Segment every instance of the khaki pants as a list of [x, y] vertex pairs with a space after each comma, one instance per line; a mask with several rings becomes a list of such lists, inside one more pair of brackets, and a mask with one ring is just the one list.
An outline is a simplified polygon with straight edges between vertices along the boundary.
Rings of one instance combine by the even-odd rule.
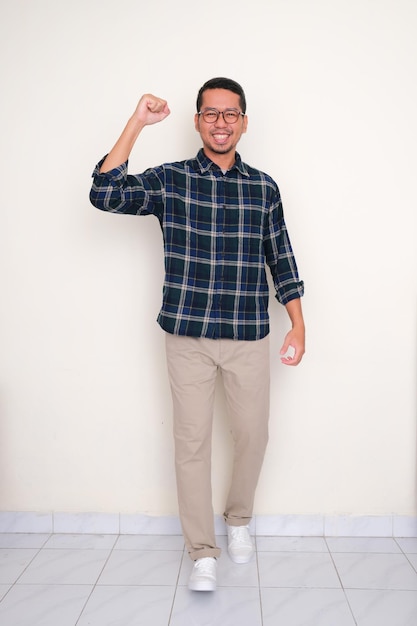
[[213, 409], [217, 371], [222, 375], [234, 443], [234, 455], [232, 481], [226, 504], [224, 516], [227, 524], [237, 526], [248, 524], [252, 516], [255, 491], [263, 461], [268, 438], [269, 398], [269, 337], [256, 341], [237, 341], [226, 339], [217, 340], [177, 336], [166, 333], [167, 364], [173, 399], [175, 458], [179, 511], [186, 547], [192, 559], [210, 556], [218, 557], [221, 553], [215, 541], [211, 478], [211, 456]]

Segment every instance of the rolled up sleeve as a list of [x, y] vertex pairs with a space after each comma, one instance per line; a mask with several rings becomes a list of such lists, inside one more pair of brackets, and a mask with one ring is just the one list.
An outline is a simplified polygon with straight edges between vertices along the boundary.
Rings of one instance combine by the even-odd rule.
[[150, 169], [142, 175], [128, 175], [128, 161], [105, 173], [100, 173], [100, 168], [106, 157], [104, 157], [96, 166], [92, 174], [93, 180], [89, 197], [93, 206], [101, 210], [113, 213], [136, 215], [145, 215], [155, 213], [155, 202], [157, 198], [161, 199], [162, 193], [162, 185], [157, 175]]

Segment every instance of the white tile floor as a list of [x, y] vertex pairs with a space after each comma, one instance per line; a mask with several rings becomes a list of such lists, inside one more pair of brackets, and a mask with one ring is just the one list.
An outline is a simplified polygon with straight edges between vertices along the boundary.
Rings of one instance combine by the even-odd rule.
[[0, 534], [0, 625], [5, 626], [218, 626], [417, 626], [417, 539], [256, 537], [257, 559], [246, 565], [233, 565], [226, 552], [226, 537], [219, 537], [219, 544], [224, 550], [218, 565], [218, 589], [215, 593], [189, 592], [187, 582], [192, 563], [184, 552], [182, 538], [177, 536]]

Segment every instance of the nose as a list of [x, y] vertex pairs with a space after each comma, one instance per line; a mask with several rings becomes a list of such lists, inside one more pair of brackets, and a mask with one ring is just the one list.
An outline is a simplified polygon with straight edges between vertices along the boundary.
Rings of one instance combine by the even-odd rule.
[[218, 127], [224, 127], [228, 125], [224, 118], [224, 112], [219, 112], [219, 115], [217, 121], [215, 122], [215, 126]]

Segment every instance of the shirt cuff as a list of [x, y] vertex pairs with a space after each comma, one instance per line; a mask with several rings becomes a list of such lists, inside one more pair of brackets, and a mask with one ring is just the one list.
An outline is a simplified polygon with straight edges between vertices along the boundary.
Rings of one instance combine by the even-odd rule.
[[275, 296], [281, 304], [285, 305], [292, 300], [303, 297], [304, 293], [304, 281], [300, 281], [292, 284], [285, 287], [285, 291], [283, 290], [278, 291]]
[[104, 173], [100, 173], [100, 169], [106, 158], [107, 153], [98, 163], [95, 167], [91, 177], [95, 178], [99, 178], [104, 179], [111, 181], [121, 181], [127, 178], [128, 160], [116, 167]]

